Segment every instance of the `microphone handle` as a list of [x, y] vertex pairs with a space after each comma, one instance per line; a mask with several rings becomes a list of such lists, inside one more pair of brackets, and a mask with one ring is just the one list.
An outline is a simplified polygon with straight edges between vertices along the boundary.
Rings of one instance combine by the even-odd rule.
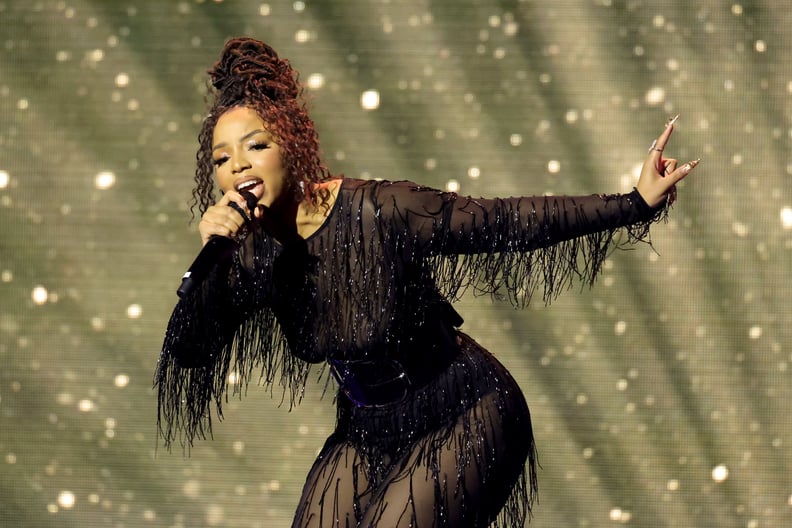
[[[184, 299], [193, 292], [198, 285], [203, 281], [217, 264], [230, 259], [234, 251], [238, 248], [239, 244], [230, 238], [216, 235], [211, 236], [187, 271], [182, 278], [182, 282], [177, 290], [177, 294], [180, 299]], [[237, 211], [242, 217], [246, 226], [251, 223], [251, 219], [245, 211], [233, 201], [227, 204]], [[251, 193], [245, 191], [241, 193], [246, 200], [251, 213], [256, 206], [256, 197]]]
[[231, 256], [238, 245], [235, 241], [227, 237], [214, 235], [209, 239], [188, 270], [182, 278], [182, 282], [177, 290], [177, 294], [179, 298], [184, 299], [194, 291], [203, 281], [218, 263], [226, 261]]

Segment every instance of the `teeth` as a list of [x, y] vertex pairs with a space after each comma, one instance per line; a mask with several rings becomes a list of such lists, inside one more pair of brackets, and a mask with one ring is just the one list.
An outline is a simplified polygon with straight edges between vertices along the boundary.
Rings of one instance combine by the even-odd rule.
[[237, 187], [237, 191], [241, 191], [249, 188], [254, 187], [259, 184], [259, 180], [252, 180], [245, 182], [240, 185]]

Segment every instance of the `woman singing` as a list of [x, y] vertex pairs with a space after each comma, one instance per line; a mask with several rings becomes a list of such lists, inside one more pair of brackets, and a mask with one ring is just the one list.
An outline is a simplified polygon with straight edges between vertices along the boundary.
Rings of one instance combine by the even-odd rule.
[[447, 527], [522, 526], [529, 514], [537, 489], [535, 449], [528, 407], [516, 383], [495, 357], [460, 330], [463, 320], [451, 305], [466, 289], [507, 296], [514, 304], [524, 305], [538, 286], [546, 301], [575, 280], [593, 282], [618, 232], [623, 245], [647, 239], [650, 224], [664, 218], [678, 183], [697, 165], [698, 160], [680, 165], [662, 155], [677, 120], [672, 120], [652, 146], [634, 191], [624, 195], [536, 196], [477, 200], [403, 181], [369, 181], [333, 176], [320, 158], [317, 134], [303, 104], [296, 71], [268, 45], [246, 37], [228, 41], [219, 60], [209, 72], [214, 99], [199, 136], [194, 204], [201, 216], [199, 229], [204, 245], [214, 237], [234, 238], [239, 248], [218, 264], [192, 292], [184, 294], [172, 313], [157, 370], [160, 430], [167, 444], [175, 440], [188, 444], [210, 432], [213, 413], [219, 416], [232, 374], [234, 391], [242, 390], [250, 377], [262, 371], [264, 385], [281, 384], [294, 401], [303, 389], [311, 367], [319, 363], [338, 389], [336, 426], [308, 474], [293, 522], [294, 527]]

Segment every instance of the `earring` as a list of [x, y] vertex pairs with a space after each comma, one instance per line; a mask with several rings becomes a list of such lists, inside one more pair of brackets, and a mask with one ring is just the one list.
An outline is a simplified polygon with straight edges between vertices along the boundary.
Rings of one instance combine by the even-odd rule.
[[301, 180], [301, 181], [297, 182], [298, 189], [296, 193], [296, 198], [298, 202], [302, 201], [305, 197], [306, 193], [305, 192], [305, 182]]

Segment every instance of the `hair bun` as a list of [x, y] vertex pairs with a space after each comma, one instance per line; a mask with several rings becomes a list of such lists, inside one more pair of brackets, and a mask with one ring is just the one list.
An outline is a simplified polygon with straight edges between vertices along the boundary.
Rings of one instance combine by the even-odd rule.
[[248, 37], [230, 39], [222, 49], [221, 57], [208, 72], [213, 87], [217, 90], [223, 92], [229, 91], [238, 92], [241, 97], [250, 97], [263, 96], [274, 101], [284, 98], [296, 98], [299, 94], [299, 88], [294, 71], [287, 60], [279, 58], [277, 52], [264, 42]]

